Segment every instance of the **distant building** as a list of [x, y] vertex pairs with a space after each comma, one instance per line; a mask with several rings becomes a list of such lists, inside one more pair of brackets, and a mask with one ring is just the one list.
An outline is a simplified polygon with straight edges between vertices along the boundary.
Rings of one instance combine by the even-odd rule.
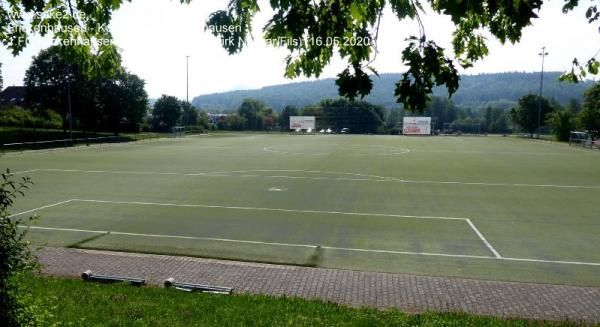
[[222, 118], [229, 116], [228, 114], [223, 114], [211, 113], [207, 113], [208, 118], [211, 124], [216, 124], [221, 117], [224, 117]]
[[24, 106], [25, 103], [26, 87], [22, 86], [9, 86], [3, 90], [0, 94], [0, 105], [11, 105]]

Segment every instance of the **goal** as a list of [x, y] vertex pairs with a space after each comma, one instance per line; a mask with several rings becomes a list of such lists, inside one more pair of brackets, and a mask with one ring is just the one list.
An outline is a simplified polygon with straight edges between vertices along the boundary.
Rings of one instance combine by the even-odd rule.
[[185, 137], [187, 133], [187, 130], [185, 126], [174, 126], [176, 127], [172, 127], [171, 130], [170, 137], [174, 137], [172, 138], [179, 137]]

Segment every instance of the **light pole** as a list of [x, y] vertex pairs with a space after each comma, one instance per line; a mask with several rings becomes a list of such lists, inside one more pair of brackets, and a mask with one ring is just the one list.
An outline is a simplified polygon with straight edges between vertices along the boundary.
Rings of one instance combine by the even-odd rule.
[[70, 140], [72, 146], [73, 144], [73, 125], [72, 121], [73, 121], [72, 113], [71, 94], [71, 83], [72, 82], [68, 81], [67, 88], [68, 105], [69, 117], [69, 126]]
[[546, 47], [545, 46], [540, 49], [542, 50], [538, 55], [542, 57], [542, 66], [540, 82], [540, 89], [538, 103], [538, 123], [537, 134], [537, 138], [540, 138], [541, 124], [541, 108], [542, 102], [543, 86], [544, 66], [545, 56], [549, 55], [549, 53], [545, 51]]
[[186, 58], [186, 102], [190, 103], [189, 102], [189, 57], [191, 56], [187, 55]]

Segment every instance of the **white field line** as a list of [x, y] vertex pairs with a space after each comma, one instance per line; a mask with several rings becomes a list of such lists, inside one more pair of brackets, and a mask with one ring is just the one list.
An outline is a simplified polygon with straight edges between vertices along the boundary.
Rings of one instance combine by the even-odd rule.
[[[392, 214], [370, 213], [341, 212], [333, 211], [301, 210], [274, 208], [246, 207], [232, 206], [205, 205], [203, 204], [180, 204], [160, 203], [146, 202], [124, 201], [92, 200], [88, 199], [70, 199], [70, 200], [47, 206], [30, 210], [30, 212], [70, 202], [102, 203], [128, 205], [149, 205], [156, 206], [179, 207], [204, 208], [216, 208], [221, 209], [244, 210], [267, 211], [289, 212], [300, 213], [312, 213], [323, 214], [342, 215], [365, 216], [402, 218], [409, 219], [427, 219], [450, 220], [461, 220], [466, 222], [477, 235], [480, 239], [496, 257], [501, 257], [499, 254], [485, 238], [482, 234], [468, 218], [456, 217], [423, 216], [401, 215]], [[18, 213], [17, 215], [23, 214], [28, 212]]]
[[472, 222], [470, 219], [466, 219], [466, 221], [471, 228], [477, 235], [480, 239], [494, 255], [497, 258], [502, 258], [502, 257], [499, 253], [487, 240], [483, 235]]
[[441, 153], [464, 154], [484, 154], [495, 155], [500, 154], [513, 155], [511, 154], [518, 155], [530, 155], [534, 156], [538, 155], [540, 156], [563, 155], [573, 155], [576, 153], [560, 152], [537, 152], [515, 151], [485, 151], [469, 150], [463, 151], [441, 150], [412, 150], [409, 152], [422, 153]]
[[69, 147], [60, 147], [47, 149], [33, 150], [27, 150], [11, 152], [0, 155], [0, 158], [13, 158], [28, 155], [64, 152], [96, 148], [105, 148], [123, 146], [136, 144], [142, 144], [146, 143], [159, 141], [170, 140], [170, 138], [160, 137], [158, 138], [153, 138], [144, 140], [124, 142], [120, 143], [105, 143], [85, 145], [85, 144], [76, 145]]
[[[388, 183], [425, 184], [462, 185], [500, 187], [524, 187], [547, 188], [583, 189], [594, 190], [600, 190], [600, 186], [594, 185], [571, 185], [549, 184], [508, 183], [463, 182], [459, 181], [439, 181], [403, 179], [392, 177], [339, 172], [300, 170], [260, 170], [209, 172], [197, 173], [188, 173], [168, 172], [146, 171], [118, 170], [93, 170], [71, 169], [39, 168], [41, 169], [33, 169], [28, 172], [72, 172], [83, 173], [106, 174], [156, 175], [188, 176], [221, 177], [252, 177], [292, 179], [323, 180], [337, 180]], [[288, 176], [282, 175], [260, 175], [256, 174], [240, 175], [231, 174], [231, 173], [254, 172], [266, 172], [270, 171], [277, 172], [298, 172], [313, 173], [334, 174], [373, 177], [371, 178], [351, 178], [329, 177]]]
[[547, 188], [557, 188], [580, 189], [600, 189], [600, 186], [570, 185], [548, 184], [539, 184], [517, 183], [497, 183], [475, 182], [448, 181], [440, 181], [418, 180], [391, 179], [391, 180], [380, 181], [383, 182], [396, 182], [403, 183], [426, 184], [450, 184], [461, 185], [484, 186], [490, 186], [513, 187], [524, 187]]
[[92, 173], [123, 174], [139, 174], [185, 176], [225, 177], [250, 177], [273, 178], [299, 179], [316, 180], [339, 180], [356, 181], [398, 183], [423, 184], [441, 184], [473, 186], [508, 187], [556, 188], [577, 189], [593, 189], [600, 190], [600, 186], [546, 184], [512, 183], [462, 182], [464, 181], [443, 181], [421, 180], [409, 180], [391, 177], [340, 172], [315, 171], [301, 170], [271, 170], [274, 172], [297, 172], [350, 175], [364, 177], [373, 177], [371, 178], [351, 178], [345, 179], [341, 178], [329, 177], [288, 176], [282, 175], [260, 175], [256, 174], [242, 175], [236, 175], [230, 173], [255, 172], [268, 172], [269, 170], [228, 171], [216, 172], [187, 173], [171, 172], [141, 171], [121, 171], [99, 170], [61, 169], [36, 169], [29, 172], [39, 171], [46, 172], [69, 172]]
[[[236, 207], [193, 205], [158, 204], [145, 202], [132, 202], [112, 201], [72, 199], [21, 212], [8, 217], [12, 217], [51, 207], [76, 201], [102, 203], [155, 205], [189, 207], [204, 207], [249, 210], [270, 210], [290, 212], [326, 213], [335, 214], [385, 216], [405, 218], [424, 218], [431, 219], [462, 220], [467, 221], [485, 243], [490, 244], [485, 239], [468, 218], [442, 217], [412, 216], [379, 214], [351, 213], [318, 211], [263, 208]], [[336, 247], [330, 246], [319, 246], [324, 249], [373, 253], [384, 253], [410, 255], [448, 257], [478, 259], [492, 259], [508, 261], [559, 264], [573, 265], [600, 266], [600, 263], [572, 261], [561, 261], [537, 259], [520, 258], [502, 257], [489, 245], [489, 249], [494, 253], [495, 257], [485, 256], [434, 253], [384, 250]], [[217, 238], [208, 238], [184, 236], [119, 232], [117, 231], [105, 231], [78, 229], [29, 226], [33, 229], [52, 230], [74, 232], [84, 232], [100, 234], [109, 234], [163, 238], [190, 239], [229, 242], [235, 243], [258, 244], [292, 247], [304, 247], [317, 248], [317, 245], [266, 242]]]
[[41, 169], [32, 169], [30, 170], [24, 171], [12, 172], [10, 173], [16, 175], [29, 173], [38, 171]]
[[[349, 153], [348, 156], [389, 156], [402, 155], [411, 152], [411, 149], [401, 148], [393, 149], [395, 147], [378, 146], [385, 148], [394, 150], [387, 153]], [[315, 153], [297, 152], [282, 151], [278, 150], [270, 149], [274, 146], [268, 146], [263, 148], [263, 151], [272, 153], [288, 155], [296, 155], [301, 156], [299, 155], [310, 156], [319, 156], [328, 155], [333, 152], [319, 152]], [[362, 148], [367, 147], [375, 147], [373, 146], [351, 146], [356, 147]], [[400, 151], [398, 152], [392, 152], [394, 151]]]
[[[395, 214], [369, 213], [348, 212], [330, 211], [308, 210], [285, 209], [279, 208], [250, 207], [232, 206], [207, 205], [205, 204], [182, 204], [160, 203], [148, 202], [126, 201], [113, 201], [103, 200], [81, 199], [73, 199], [63, 202], [74, 202], [103, 203], [114, 204], [137, 205], [150, 205], [155, 206], [178, 207], [201, 208], [211, 208], [224, 209], [241, 210], [264, 211], [290, 212], [297, 213], [305, 213], [326, 214], [339, 215], [362, 216], [385, 217], [399, 218], [422, 219], [454, 220], [466, 221], [468, 218], [456, 217], [428, 216], [399, 215]], [[32, 209], [37, 210], [44, 208]]]
[[[596, 266], [600, 267], [600, 263], [590, 262], [568, 261], [560, 261], [536, 259], [500, 257], [452, 254], [421, 252], [397, 251], [339, 247], [302, 244], [280, 243], [230, 239], [201, 237], [182, 236], [154, 234], [132, 233], [113, 231], [105, 231], [78, 229], [42, 227], [36, 226], [30, 226], [31, 229], [49, 230], [73, 232], [85, 232], [98, 234], [117, 235], [179, 239], [201, 240], [237, 243], [270, 245], [274, 246], [312, 248], [315, 249], [319, 247], [325, 249], [344, 251], [372, 253], [381, 253], [407, 255], [422, 256], [429, 256], [472, 259], [478, 259], [497, 260], [523, 262], [573, 265]], [[27, 228], [25, 225], [19, 227]]]
[[51, 204], [44, 206], [36, 208], [21, 212], [15, 214], [9, 215], [9, 218], [15, 217], [21, 215], [22, 215], [30, 213], [44, 209], [60, 205], [68, 203], [73, 201], [73, 199], [69, 199], [71, 200], [62, 201], [57, 203]]

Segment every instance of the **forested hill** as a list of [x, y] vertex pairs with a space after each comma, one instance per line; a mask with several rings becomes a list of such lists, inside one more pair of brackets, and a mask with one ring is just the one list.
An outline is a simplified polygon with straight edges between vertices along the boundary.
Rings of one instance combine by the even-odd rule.
[[[332, 78], [315, 81], [285, 84], [265, 87], [254, 90], [243, 90], [203, 95], [193, 98], [193, 104], [202, 110], [209, 111], [219, 111], [237, 109], [245, 98], [253, 98], [264, 102], [271, 107], [279, 111], [288, 104], [300, 107], [316, 103], [323, 99], [338, 97], [337, 88]], [[460, 88], [452, 99], [458, 106], [478, 107], [492, 105], [503, 108], [511, 107], [520, 97], [528, 93], [539, 93], [540, 73], [498, 73], [496, 74], [466, 75], [461, 77]], [[570, 98], [581, 100], [584, 90], [591, 86], [592, 82], [574, 84], [558, 82], [559, 72], [546, 72], [544, 76], [544, 96], [554, 99], [562, 104], [566, 104]], [[401, 78], [401, 74], [381, 74], [380, 77], [373, 76], [374, 88], [372, 93], [365, 99], [371, 103], [383, 105], [390, 108], [398, 106], [393, 95], [396, 82]], [[446, 90], [442, 88], [437, 88], [433, 95], [446, 96]]]

